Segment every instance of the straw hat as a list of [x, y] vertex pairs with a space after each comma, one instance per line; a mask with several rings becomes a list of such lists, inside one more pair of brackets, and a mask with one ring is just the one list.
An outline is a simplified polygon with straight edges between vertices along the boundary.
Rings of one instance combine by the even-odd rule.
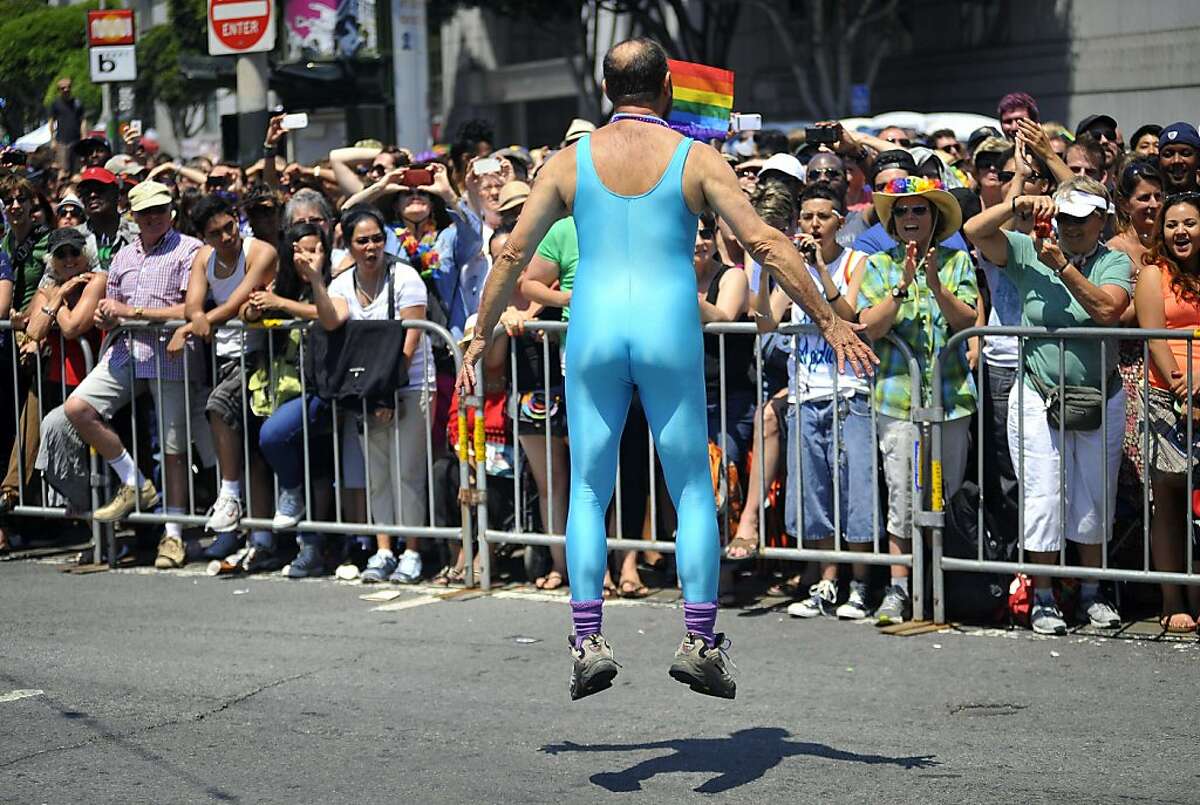
[[500, 191], [497, 208], [497, 212], [504, 212], [524, 204], [531, 192], [530, 186], [526, 183], [518, 181], [511, 181], [504, 184]]
[[939, 243], [957, 232], [962, 224], [962, 213], [957, 201], [940, 180], [911, 176], [892, 180], [883, 191], [876, 191], [873, 195], [873, 201], [876, 212], [880, 221], [885, 223], [890, 220], [894, 203], [897, 199], [915, 196], [924, 197], [939, 210], [938, 227], [931, 242]]

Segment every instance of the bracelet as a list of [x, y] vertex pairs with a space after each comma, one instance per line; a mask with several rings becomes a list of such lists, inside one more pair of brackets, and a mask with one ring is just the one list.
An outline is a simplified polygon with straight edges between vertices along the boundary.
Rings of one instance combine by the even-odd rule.
[[840, 290], [838, 290], [833, 297], [826, 297], [827, 303], [831, 304], [838, 300], [838, 299], [842, 297], [842, 294]]
[[319, 179], [321, 178], [321, 169], [319, 165], [313, 166], [313, 177]]

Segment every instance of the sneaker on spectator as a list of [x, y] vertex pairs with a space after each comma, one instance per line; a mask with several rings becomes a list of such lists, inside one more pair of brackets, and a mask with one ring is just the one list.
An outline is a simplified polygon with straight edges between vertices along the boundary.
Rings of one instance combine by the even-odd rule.
[[881, 626], [904, 623], [909, 614], [910, 600], [908, 593], [904, 588], [897, 585], [889, 585], [886, 590], [882, 601], [875, 614], [877, 625]]
[[723, 632], [716, 634], [714, 643], [711, 647], [700, 635], [688, 631], [677, 650], [668, 674], [675, 680], [688, 685], [696, 693], [734, 700], [736, 693], [736, 683], [726, 666], [727, 658], [726, 650], [729, 644]]
[[159, 541], [155, 565], [155, 569], [174, 569], [183, 567], [186, 561], [185, 547], [181, 538], [172, 536], [165, 536]]
[[208, 519], [205, 525], [207, 531], [219, 534], [234, 531], [237, 527], [242, 516], [242, 508], [240, 500], [235, 496], [227, 494], [220, 494], [208, 512]]
[[316, 543], [307, 541], [302, 543], [299, 553], [291, 563], [283, 568], [283, 576], [290, 578], [306, 578], [324, 575], [325, 571], [323, 559], [321, 552], [321, 546]]
[[405, 584], [414, 584], [420, 581], [423, 569], [422, 559], [418, 552], [410, 549], [403, 552], [396, 567], [387, 579], [391, 582]]
[[147, 478], [142, 484], [139, 490], [130, 485], [121, 485], [113, 499], [93, 512], [93, 521], [104, 523], [109, 523], [118, 521], [137, 509], [145, 511], [155, 508], [159, 501], [159, 496], [154, 484]]
[[1119, 613], [1101, 594], [1087, 600], [1081, 599], [1076, 614], [1076, 620], [1080, 623], [1088, 623], [1095, 628], [1108, 629], [1115, 629], [1120, 627], [1121, 621]]
[[1031, 611], [1031, 628], [1036, 634], [1051, 635], [1065, 635], [1068, 629], [1062, 614], [1056, 604], [1040, 604], [1035, 601]]
[[848, 600], [836, 609], [836, 617], [841, 620], [863, 620], [870, 616], [866, 601], [868, 589], [866, 583], [851, 581]]
[[833, 616], [837, 597], [837, 587], [836, 582], [826, 579], [822, 579], [810, 587], [808, 598], [791, 604], [787, 607], [788, 616], [802, 618], [812, 618], [824, 615]]
[[282, 568], [285, 563], [271, 547], [251, 544], [247, 549], [242, 560], [242, 570], [246, 573], [258, 573], [273, 572]]
[[202, 552], [202, 558], [213, 560], [222, 560], [236, 553], [241, 546], [241, 534], [235, 531], [227, 531], [218, 534], [211, 544]]
[[569, 684], [569, 692], [572, 700], [577, 700], [612, 687], [612, 679], [617, 675], [619, 666], [615, 660], [612, 648], [605, 638], [598, 633], [583, 638], [577, 649], [575, 635], [568, 636], [573, 663], [572, 673]]
[[272, 521], [272, 528], [277, 529], [285, 529], [294, 527], [299, 523], [305, 512], [304, 490], [302, 486], [292, 489], [284, 488], [280, 489], [277, 508]]
[[366, 568], [361, 573], [360, 577], [363, 583], [379, 583], [388, 579], [396, 569], [398, 564], [394, 555], [390, 552], [378, 551], [368, 559]]

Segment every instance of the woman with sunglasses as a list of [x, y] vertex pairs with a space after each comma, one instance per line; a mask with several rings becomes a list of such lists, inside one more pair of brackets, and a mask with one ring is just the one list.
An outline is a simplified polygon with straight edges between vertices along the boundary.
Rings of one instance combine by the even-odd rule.
[[[1187, 415], [1192, 414], [1193, 440], [1200, 434], [1200, 422], [1196, 422], [1200, 389], [1200, 346], [1185, 340], [1150, 340], [1150, 387], [1146, 424], [1150, 434], [1150, 472], [1153, 488], [1154, 511], [1151, 526], [1151, 550], [1156, 571], [1184, 572], [1187, 552], [1184, 543], [1191, 531], [1193, 572], [1200, 572], [1200, 544], [1194, 527], [1184, 526], [1195, 518], [1189, 512], [1187, 473], [1192, 472], [1195, 481], [1195, 456], [1200, 456], [1200, 449], [1193, 447], [1190, 466]], [[1138, 327], [1193, 332], [1200, 328], [1200, 193], [1186, 193], [1168, 197], [1159, 215], [1135, 292]], [[1200, 586], [1188, 585], [1186, 598], [1178, 585], [1163, 584], [1161, 625], [1166, 632], [1188, 632], [1196, 629], [1200, 617]]]
[[[914, 511], [919, 502], [914, 499], [912, 458], [919, 427], [912, 421], [913, 408], [922, 404], [941, 406], [947, 419], [943, 425], [943, 485], [947, 500], [961, 484], [965, 472], [970, 421], [976, 405], [976, 389], [967, 364], [965, 341], [949, 356], [942, 355], [942, 388], [929, 388], [932, 369], [951, 334], [975, 325], [978, 290], [975, 268], [968, 253], [938, 246], [961, 228], [961, 207], [939, 180], [909, 177], [895, 180], [873, 196], [877, 214], [898, 244], [890, 250], [873, 254], [868, 261], [858, 300], [860, 320], [875, 343], [880, 362], [874, 394], [878, 434], [889, 501], [886, 529], [892, 555], [910, 553]], [[909, 568], [893, 564], [890, 582], [875, 616], [880, 624], [900, 623], [910, 616]], [[908, 346], [924, 371], [921, 388], [913, 388], [907, 359], [897, 347], [882, 338], [891, 332]]]
[[[1141, 268], [1145, 263], [1150, 245], [1154, 238], [1156, 217], [1162, 205], [1163, 194], [1162, 179], [1155, 160], [1140, 158], [1129, 161], [1120, 172], [1114, 194], [1117, 234], [1107, 242], [1107, 247], [1125, 253], [1131, 260], [1131, 284], [1134, 290], [1134, 299], [1122, 316], [1122, 326], [1137, 327], [1136, 290]], [[1139, 340], [1121, 340], [1118, 367], [1127, 396], [1123, 450], [1124, 456], [1119, 477], [1118, 494], [1120, 500], [1131, 505], [1122, 508], [1141, 513], [1145, 468], [1143, 452], [1144, 441], [1140, 427], [1142, 386], [1145, 372], [1143, 360], [1143, 342]]]
[[[87, 338], [93, 357], [99, 354], [99, 333], [94, 327], [94, 315], [105, 290], [106, 274], [102, 271], [94, 242], [80, 228], [62, 228], [50, 233], [44, 258], [45, 272], [32, 299], [21, 357], [22, 363], [28, 367], [41, 366], [41, 382], [30, 383], [20, 422], [21, 441], [13, 445], [0, 493], [10, 504], [19, 498], [19, 486], [30, 484], [39, 451], [41, 423], [44, 415], [62, 403], [66, 393], [78, 385], [87, 372], [78, 338]], [[8, 542], [0, 528], [0, 548]]]
[[[1023, 542], [1028, 562], [1056, 565], [1063, 535], [1076, 545], [1081, 565], [1100, 568], [1104, 557], [1102, 544], [1111, 530], [1121, 456], [1126, 396], [1117, 371], [1117, 345], [1097, 339], [1028, 339], [1023, 348], [1025, 364], [1017, 368], [1024, 385], [1010, 392], [1007, 425], [1011, 458], [1021, 485], [1024, 516]], [[968, 222], [965, 234], [1016, 287], [1022, 306], [1022, 325], [1036, 327], [1117, 327], [1130, 299], [1130, 258], [1106, 247], [1100, 239], [1112, 209], [1105, 185], [1085, 176], [1077, 176], [1061, 184], [1053, 197], [1021, 196], [985, 211]], [[1066, 634], [1067, 625], [1055, 599], [1049, 576], [1035, 575], [1031, 627], [1040, 634]], [[1046, 400], [1065, 385], [1106, 391], [1107, 399], [1096, 399], [1087, 409], [1087, 415], [1058, 424], [1056, 413], [1049, 411]], [[1121, 617], [1093, 581], [1082, 583], [1076, 619], [1098, 628], [1117, 628]], [[1035, 220], [1034, 237], [1000, 228], [1015, 215]], [[1057, 233], [1038, 230], [1053, 220]]]

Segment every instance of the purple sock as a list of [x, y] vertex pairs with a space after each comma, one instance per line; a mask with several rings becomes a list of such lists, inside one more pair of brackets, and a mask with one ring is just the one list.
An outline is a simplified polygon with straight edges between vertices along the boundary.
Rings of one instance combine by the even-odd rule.
[[574, 627], [576, 649], [581, 645], [584, 638], [591, 635], [601, 633], [603, 599], [594, 599], [581, 601], [571, 601], [572, 618]]
[[718, 609], [718, 605], [716, 601], [705, 603], [684, 603], [684, 610], [685, 627], [688, 632], [696, 634], [702, 637], [710, 648], [716, 642], [715, 625]]

